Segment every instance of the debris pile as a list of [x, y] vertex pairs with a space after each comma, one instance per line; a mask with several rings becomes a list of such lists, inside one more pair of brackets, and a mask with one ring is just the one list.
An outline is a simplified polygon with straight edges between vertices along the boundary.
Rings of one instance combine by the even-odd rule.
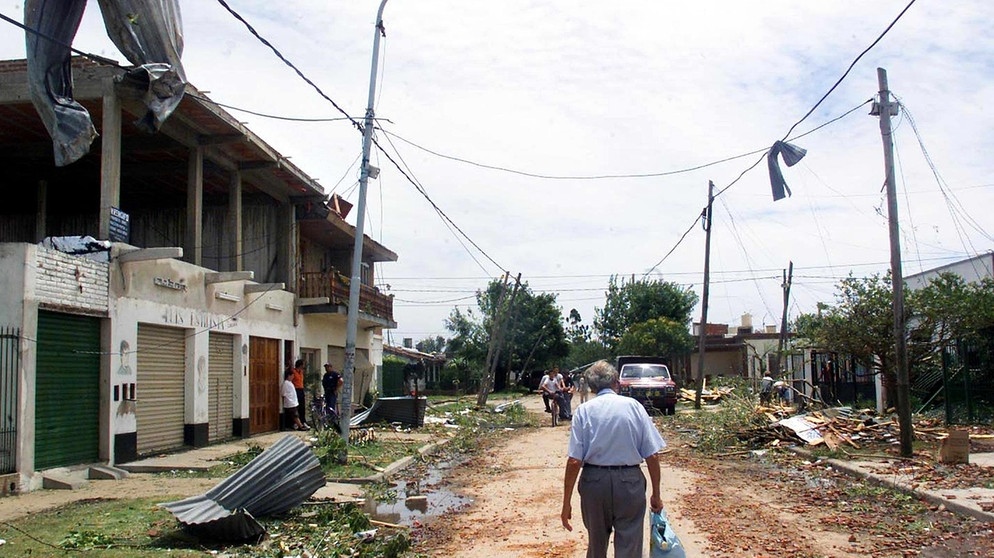
[[[740, 441], [756, 446], [800, 443], [812, 446], [823, 444], [833, 450], [846, 446], [859, 450], [868, 445], [897, 443], [899, 438], [899, 427], [895, 419], [878, 417], [875, 412], [868, 410], [855, 411], [849, 407], [835, 407], [791, 416], [787, 413], [788, 407], [757, 407], [756, 414], [765, 418], [766, 424], [744, 429], [738, 432], [737, 437]], [[915, 427], [915, 434], [919, 439], [937, 441], [945, 434], [945, 428], [921, 425]]]
[[[701, 401], [708, 404], [715, 404], [721, 402], [722, 399], [728, 396], [734, 391], [734, 387], [722, 387], [702, 389]], [[696, 402], [696, 390], [692, 389], [681, 388], [679, 391], [679, 396], [681, 400], [692, 402]]]

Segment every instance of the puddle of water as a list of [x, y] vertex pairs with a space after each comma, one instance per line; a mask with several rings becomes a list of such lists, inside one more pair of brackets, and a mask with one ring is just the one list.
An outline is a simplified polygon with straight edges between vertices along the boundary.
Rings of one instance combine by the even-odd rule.
[[472, 500], [439, 485], [446, 473], [455, 465], [451, 462], [442, 462], [429, 469], [423, 478], [415, 482], [399, 481], [392, 486], [397, 498], [392, 503], [367, 500], [363, 510], [374, 519], [395, 524], [411, 526], [415, 520], [420, 521], [457, 509], [469, 504]]

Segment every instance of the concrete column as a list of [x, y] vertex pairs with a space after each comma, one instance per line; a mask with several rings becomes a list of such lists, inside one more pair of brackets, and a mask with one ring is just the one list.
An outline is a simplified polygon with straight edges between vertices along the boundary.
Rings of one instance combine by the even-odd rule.
[[106, 91], [103, 97], [103, 113], [101, 135], [101, 179], [98, 239], [108, 239], [110, 235], [110, 215], [112, 207], [119, 207], [120, 201], [121, 155], [122, 142], [121, 135], [121, 123], [122, 117], [120, 100], [115, 93], [112, 82], [107, 82]]
[[37, 196], [36, 233], [35, 231], [36, 242], [39, 243], [47, 236], [47, 181], [41, 179], [38, 183]]
[[299, 257], [298, 252], [297, 231], [297, 222], [295, 216], [295, 206], [291, 203], [286, 203], [281, 205], [280, 209], [281, 231], [284, 245], [282, 261], [282, 275], [288, 289], [292, 292], [297, 292], [297, 261]]
[[203, 171], [204, 149], [201, 145], [190, 150], [188, 172], [186, 236], [184, 250], [184, 259], [198, 266], [202, 266], [203, 244]]
[[230, 239], [228, 250], [229, 254], [227, 265], [229, 271], [243, 271], [242, 209], [242, 184], [240, 172], [236, 170], [230, 175], [228, 212], [227, 221], [227, 228]]

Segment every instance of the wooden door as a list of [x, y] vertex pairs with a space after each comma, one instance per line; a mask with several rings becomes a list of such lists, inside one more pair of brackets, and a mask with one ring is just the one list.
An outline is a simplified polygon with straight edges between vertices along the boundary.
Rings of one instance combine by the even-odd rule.
[[250, 337], [249, 356], [249, 381], [250, 433], [254, 434], [278, 430], [280, 423], [280, 385], [281, 379], [279, 357], [280, 340], [257, 337]]

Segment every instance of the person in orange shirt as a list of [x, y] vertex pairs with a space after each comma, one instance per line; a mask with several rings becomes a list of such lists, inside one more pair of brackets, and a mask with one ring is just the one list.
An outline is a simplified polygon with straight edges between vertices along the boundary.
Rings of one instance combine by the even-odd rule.
[[306, 408], [305, 403], [304, 376], [304, 360], [297, 359], [292, 370], [291, 381], [295, 389], [298, 402], [297, 410], [300, 421], [304, 427], [309, 428], [306, 422], [305, 411]]

